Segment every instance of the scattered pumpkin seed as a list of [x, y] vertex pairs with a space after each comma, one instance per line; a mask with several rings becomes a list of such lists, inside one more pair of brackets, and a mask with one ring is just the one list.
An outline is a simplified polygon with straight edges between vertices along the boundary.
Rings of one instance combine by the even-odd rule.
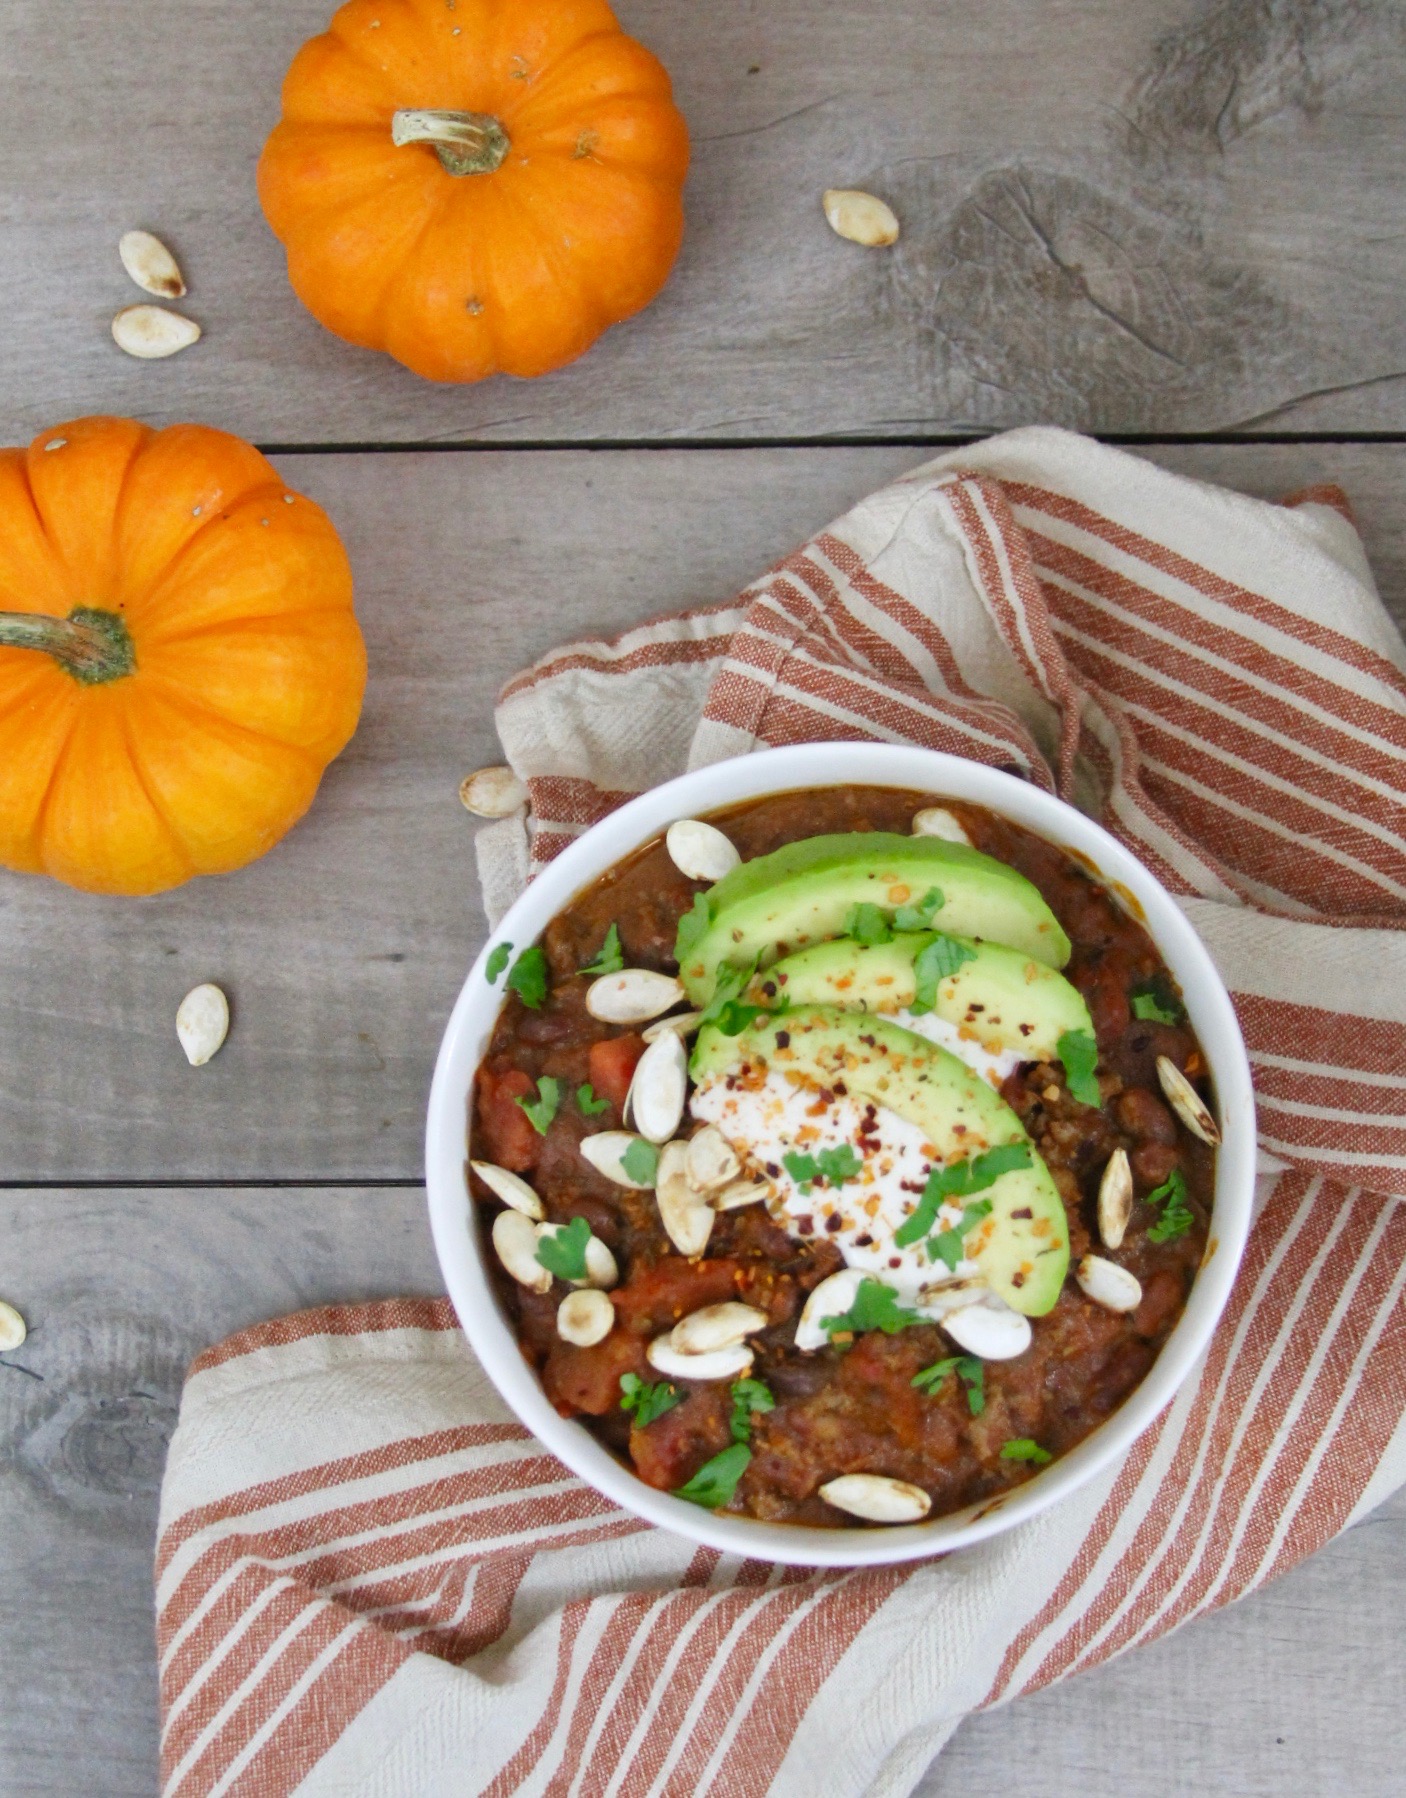
[[119, 348], [134, 358], [147, 360], [167, 358], [196, 343], [202, 335], [201, 327], [194, 321], [163, 307], [141, 303], [122, 309], [112, 322], [112, 335]]
[[459, 796], [464, 807], [474, 815], [490, 819], [508, 817], [529, 803], [528, 788], [508, 766], [495, 766], [481, 769], [469, 775], [460, 783]]
[[900, 1524], [921, 1521], [931, 1510], [931, 1498], [923, 1489], [908, 1482], [877, 1474], [860, 1473], [840, 1476], [820, 1486], [819, 1495], [833, 1507], [863, 1520], [877, 1523]]
[[1220, 1130], [1213, 1116], [1192, 1084], [1169, 1057], [1161, 1054], [1156, 1061], [1158, 1077], [1164, 1093], [1178, 1116], [1192, 1134], [1209, 1146], [1218, 1146], [1222, 1140]]
[[192, 1067], [200, 1067], [209, 1062], [222, 1046], [228, 1034], [230, 1015], [227, 997], [217, 985], [205, 983], [191, 990], [180, 1003], [176, 1018], [176, 1029], [179, 1041]]
[[119, 256], [124, 269], [137, 286], [147, 293], [161, 298], [178, 299], [185, 296], [187, 288], [180, 269], [172, 253], [155, 235], [143, 230], [129, 230], [119, 240]]
[[1120, 1148], [1111, 1155], [1101, 1178], [1098, 1196], [1098, 1221], [1100, 1237], [1105, 1246], [1114, 1249], [1121, 1247], [1131, 1216], [1134, 1190], [1130, 1164], [1126, 1151]]
[[837, 235], [866, 247], [885, 247], [896, 242], [900, 234], [899, 221], [889, 206], [876, 196], [860, 190], [830, 189], [823, 194], [822, 203], [827, 220]]

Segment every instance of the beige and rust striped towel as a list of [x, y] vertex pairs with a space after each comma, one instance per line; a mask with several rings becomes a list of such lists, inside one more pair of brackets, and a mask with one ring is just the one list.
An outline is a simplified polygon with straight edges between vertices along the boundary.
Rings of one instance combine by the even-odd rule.
[[599, 1798], [838, 1798], [907, 1792], [962, 1716], [1088, 1667], [1241, 1595], [1311, 1552], [1406, 1480], [1406, 656], [1378, 600], [1342, 495], [1321, 489], [1276, 507], [1175, 477], [1128, 455], [1058, 431], [1026, 429], [943, 458], [874, 495], [728, 605], [560, 650], [508, 686], [497, 719], [508, 754], [532, 786], [535, 834], [507, 821], [480, 834], [486, 903], [498, 912], [538, 864], [609, 807], [666, 775], [758, 746], [833, 737], [916, 742], [1014, 768], [1093, 811], [1181, 896], [1234, 992], [1255, 1068], [1262, 1132], [1261, 1209], [1231, 1307], [1195, 1377], [1121, 1465], [1044, 1517], [947, 1561], [893, 1570], [817, 1573], [736, 1561], [636, 1523], [568, 1474], [506, 1415], [442, 1303], [335, 1308], [247, 1331], [200, 1359], [187, 1386], [164, 1491], [157, 1577], [165, 1792], [396, 1798], [528, 1793]]

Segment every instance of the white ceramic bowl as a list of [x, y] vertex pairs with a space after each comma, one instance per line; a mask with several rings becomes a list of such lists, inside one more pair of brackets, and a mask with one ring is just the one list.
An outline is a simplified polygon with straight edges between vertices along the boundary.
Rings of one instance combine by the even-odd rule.
[[[918, 748], [835, 742], [761, 752], [690, 773], [641, 796], [597, 823], [543, 870], [503, 920], [468, 975], [443, 1038], [429, 1102], [426, 1154], [430, 1222], [447, 1287], [470, 1343], [508, 1405], [532, 1433], [578, 1475], [629, 1512], [700, 1543], [745, 1557], [812, 1566], [860, 1566], [924, 1558], [975, 1543], [1024, 1521], [1082, 1485], [1124, 1452], [1162, 1411], [1209, 1341], [1231, 1290], [1250, 1224], [1255, 1164], [1254, 1110], [1248, 1064], [1231, 1003], [1204, 947], [1169, 895], [1133, 857], [1087, 817], [1030, 784], [977, 763]], [[496, 943], [528, 946], [583, 888], [673, 822], [763, 795], [848, 784], [908, 789], [979, 804], [1074, 852], [1116, 891], [1132, 896], [1185, 999], [1189, 1017], [1210, 1064], [1224, 1140], [1218, 1160], [1210, 1252], [1179, 1321], [1148, 1375], [1105, 1424], [1037, 1477], [999, 1497], [921, 1524], [883, 1529], [813, 1529], [714, 1514], [645, 1485], [578, 1424], [557, 1414], [525, 1359], [493, 1292], [467, 1186], [466, 1133], [474, 1075], [501, 1006], [502, 992], [485, 978], [485, 961]]]

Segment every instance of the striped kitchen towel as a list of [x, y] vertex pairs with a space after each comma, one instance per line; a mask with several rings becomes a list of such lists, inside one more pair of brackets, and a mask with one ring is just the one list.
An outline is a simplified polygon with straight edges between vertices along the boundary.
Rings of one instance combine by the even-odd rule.
[[353, 1798], [534, 1794], [820, 1798], [906, 1793], [964, 1714], [1052, 1683], [1242, 1595], [1314, 1551], [1406, 1479], [1406, 652], [1380, 604], [1343, 496], [1325, 487], [1273, 506], [1186, 480], [1074, 435], [1032, 428], [945, 456], [870, 497], [731, 603], [560, 650], [507, 686], [497, 717], [506, 751], [532, 791], [532, 831], [510, 819], [479, 833], [485, 901], [495, 917], [531, 873], [595, 818], [667, 775], [756, 747], [825, 737], [915, 742], [1011, 768], [1096, 814], [1179, 895], [1233, 990], [1254, 1066], [1261, 1125], [1260, 1211], [1232, 1303], [1199, 1369], [1121, 1464], [1043, 1517], [946, 1561], [896, 1569], [819, 1573], [731, 1559], [635, 1522], [566, 1472], [507, 1415], [441, 1301], [330, 1308], [253, 1329], [202, 1356], [188, 1381], [164, 1489], [156, 1581], [166, 1793]]

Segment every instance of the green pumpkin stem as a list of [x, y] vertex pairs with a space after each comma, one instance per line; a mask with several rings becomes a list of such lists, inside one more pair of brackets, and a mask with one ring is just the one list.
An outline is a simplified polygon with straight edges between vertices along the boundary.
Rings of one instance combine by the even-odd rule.
[[35, 649], [51, 655], [66, 672], [83, 685], [98, 685], [133, 673], [136, 667], [135, 650], [124, 619], [114, 611], [78, 606], [65, 618], [40, 614], [0, 612], [0, 648]]
[[412, 110], [397, 110], [392, 119], [392, 140], [396, 146], [425, 143], [433, 146], [444, 169], [453, 176], [491, 173], [498, 169], [508, 154], [510, 141], [500, 121], [490, 115], [450, 110]]

